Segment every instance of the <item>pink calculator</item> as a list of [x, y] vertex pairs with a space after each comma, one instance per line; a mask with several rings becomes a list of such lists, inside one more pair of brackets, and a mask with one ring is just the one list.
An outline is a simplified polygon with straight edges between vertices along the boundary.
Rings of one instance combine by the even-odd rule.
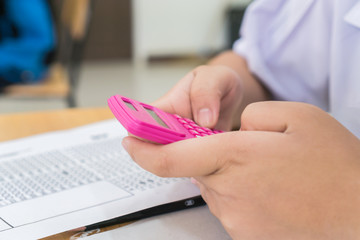
[[153, 106], [128, 98], [118, 95], [108, 98], [108, 104], [113, 114], [118, 120], [128, 131], [130, 133], [141, 138], [162, 144], [166, 144], [186, 139], [211, 135], [222, 132], [223, 131], [212, 130], [208, 128], [201, 127], [194, 122], [193, 120], [181, 117], [175, 114], [171, 114], [163, 111]]

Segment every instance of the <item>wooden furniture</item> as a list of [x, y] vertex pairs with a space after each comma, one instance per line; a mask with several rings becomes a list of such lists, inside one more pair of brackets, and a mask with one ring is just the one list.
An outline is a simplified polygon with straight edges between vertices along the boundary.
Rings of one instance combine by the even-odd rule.
[[111, 111], [106, 107], [102, 108], [78, 109], [70, 109], [50, 111], [27, 113], [4, 114], [0, 116], [0, 141], [4, 141], [33, 135], [51, 131], [67, 129], [103, 120], [113, 118]]
[[75, 95], [79, 77], [79, 73], [83, 50], [87, 35], [89, 25], [92, 2], [91, 0], [64, 0], [61, 9], [58, 30], [58, 44], [55, 62], [51, 65], [49, 73], [47, 78], [37, 84], [26, 85], [22, 84], [12, 85], [6, 88], [4, 92], [9, 97], [26, 99], [43, 98], [61, 98], [65, 100], [68, 107], [72, 107], [76, 106], [76, 102]]
[[[105, 108], [76, 109], [77, 108], [61, 110], [41, 112], [9, 114], [0, 115], [0, 141], [5, 141], [25, 137], [50, 131], [63, 130], [99, 121], [113, 118], [113, 115], [109, 109], [104, 107]], [[45, 238], [42, 240], [68, 240], [75, 235], [79, 236], [82, 234], [75, 231], [71, 232], [66, 232]], [[97, 229], [94, 233], [110, 230], [127, 224], [120, 224], [101, 229]]]

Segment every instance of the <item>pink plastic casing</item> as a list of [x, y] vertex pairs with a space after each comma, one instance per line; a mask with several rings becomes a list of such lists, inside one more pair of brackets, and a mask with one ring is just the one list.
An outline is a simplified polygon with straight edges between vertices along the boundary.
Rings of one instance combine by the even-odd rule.
[[[129, 133], [144, 139], [163, 144], [166, 144], [190, 138], [196, 137], [190, 133], [177, 119], [177, 115], [170, 114], [150, 105], [145, 104], [116, 94], [108, 99], [108, 105], [114, 115], [123, 126], [127, 129]], [[169, 128], [163, 127], [147, 112], [145, 108], [152, 110], [158, 115]], [[136, 110], [129, 108], [124, 102], [130, 103]]]

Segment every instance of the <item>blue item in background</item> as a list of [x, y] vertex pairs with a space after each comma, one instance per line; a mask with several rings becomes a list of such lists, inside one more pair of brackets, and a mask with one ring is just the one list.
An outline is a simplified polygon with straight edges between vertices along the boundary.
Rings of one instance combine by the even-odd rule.
[[55, 33], [50, 9], [46, 0], [0, 0], [0, 81], [5, 81], [9, 84], [16, 83], [32, 83], [40, 81], [46, 74], [48, 67], [46, 60], [50, 52], [54, 51], [55, 45]]

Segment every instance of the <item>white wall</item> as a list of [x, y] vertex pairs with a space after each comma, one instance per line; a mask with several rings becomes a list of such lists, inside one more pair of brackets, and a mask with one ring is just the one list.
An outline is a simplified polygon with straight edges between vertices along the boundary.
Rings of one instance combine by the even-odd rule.
[[201, 54], [218, 50], [223, 48], [226, 43], [226, 11], [230, 5], [239, 4], [247, 4], [250, 0], [132, 0], [133, 18], [133, 50], [135, 61], [145, 61], [150, 56], [173, 55]]

